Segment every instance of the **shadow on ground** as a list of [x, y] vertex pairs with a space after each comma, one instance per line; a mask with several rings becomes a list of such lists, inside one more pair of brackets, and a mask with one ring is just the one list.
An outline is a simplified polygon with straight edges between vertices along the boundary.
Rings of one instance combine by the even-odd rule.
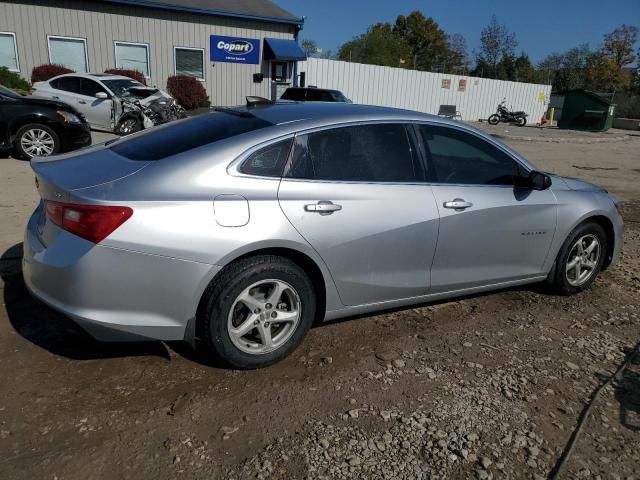
[[0, 276], [4, 283], [3, 298], [9, 322], [17, 333], [34, 344], [56, 355], [77, 360], [87, 360], [136, 356], [157, 356], [169, 359], [169, 352], [162, 342], [105, 343], [96, 341], [65, 316], [53, 310], [33, 297], [28, 291], [24, 283], [21, 268], [22, 244], [16, 244], [3, 253], [0, 259]]
[[623, 427], [635, 432], [640, 432], [640, 354], [636, 354], [630, 365], [625, 370], [622, 375], [622, 378], [617, 381], [615, 385], [615, 396], [620, 405], [620, 422]]

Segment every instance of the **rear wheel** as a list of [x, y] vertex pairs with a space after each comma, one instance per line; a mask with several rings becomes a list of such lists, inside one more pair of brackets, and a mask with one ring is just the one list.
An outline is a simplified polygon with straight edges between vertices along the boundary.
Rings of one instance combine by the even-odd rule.
[[522, 116], [517, 116], [515, 122], [516, 126], [522, 127], [526, 125], [526, 117]]
[[20, 128], [17, 133], [14, 142], [14, 146], [17, 153], [22, 159], [30, 159], [36, 156], [46, 157], [58, 153], [60, 149], [60, 141], [58, 135], [50, 127], [40, 124], [29, 124]]
[[557, 257], [554, 270], [550, 279], [553, 286], [562, 294], [569, 295], [581, 292], [589, 288], [595, 280], [603, 265], [607, 248], [607, 239], [606, 234], [601, 226], [594, 222], [587, 222], [580, 225], [568, 236]]
[[287, 356], [301, 343], [312, 324], [315, 316], [316, 301], [312, 282], [300, 267], [286, 258], [267, 255], [244, 259], [227, 266], [204, 294], [204, 307], [199, 318], [199, 336], [210, 353], [232, 367], [244, 369], [260, 368], [273, 364]]
[[500, 121], [500, 117], [496, 114], [492, 114], [488, 119], [488, 123], [491, 125], [497, 125]]

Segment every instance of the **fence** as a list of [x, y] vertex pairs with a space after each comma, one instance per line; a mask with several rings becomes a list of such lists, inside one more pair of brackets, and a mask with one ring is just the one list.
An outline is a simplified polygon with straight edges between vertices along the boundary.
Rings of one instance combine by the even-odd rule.
[[324, 88], [331, 88], [340, 90], [355, 103], [387, 106], [415, 110], [427, 113], [437, 114], [440, 105], [455, 105], [464, 120], [486, 119], [490, 114], [494, 113], [499, 102], [506, 98], [507, 106], [516, 110], [524, 110], [528, 115], [528, 123], [537, 123], [545, 111], [551, 92], [551, 86], [488, 79], [448, 74], [415, 71], [402, 68], [384, 67], [324, 59], [311, 58], [298, 64], [298, 70], [306, 73], [306, 85], [313, 85]]

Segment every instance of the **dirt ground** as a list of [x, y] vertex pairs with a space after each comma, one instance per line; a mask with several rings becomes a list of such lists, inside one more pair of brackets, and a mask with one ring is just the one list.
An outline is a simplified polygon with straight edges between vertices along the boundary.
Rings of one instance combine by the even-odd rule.
[[[28, 296], [20, 271], [22, 229], [37, 200], [28, 164], [11, 159], [0, 159], [0, 267], [3, 304], [0, 319], [0, 479], [280, 479], [547, 478], [593, 392], [625, 360], [625, 353], [640, 340], [640, 137], [623, 141], [596, 144], [513, 141], [509, 143], [542, 169], [597, 182], [622, 198], [626, 235], [621, 263], [601, 274], [590, 291], [574, 297], [554, 296], [540, 286], [519, 288], [370, 317], [337, 322], [313, 328], [301, 348], [283, 362], [265, 370], [246, 372], [221, 369], [179, 343], [97, 344], [67, 319]], [[602, 392], [587, 422], [562, 478], [640, 479], [640, 361]]]

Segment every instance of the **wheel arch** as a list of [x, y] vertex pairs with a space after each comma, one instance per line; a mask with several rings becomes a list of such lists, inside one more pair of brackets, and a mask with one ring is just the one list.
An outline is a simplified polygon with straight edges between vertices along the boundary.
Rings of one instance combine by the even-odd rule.
[[612, 262], [616, 241], [613, 223], [606, 215], [593, 215], [583, 220], [579, 225], [590, 221], [599, 224], [604, 230], [607, 237], [606, 254], [602, 268], [602, 270], [606, 270]]

